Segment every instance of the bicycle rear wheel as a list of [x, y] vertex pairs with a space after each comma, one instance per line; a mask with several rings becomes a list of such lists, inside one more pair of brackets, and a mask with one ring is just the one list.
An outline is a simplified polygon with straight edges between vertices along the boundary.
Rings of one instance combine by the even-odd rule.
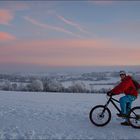
[[135, 107], [130, 110], [129, 117], [128, 119], [132, 127], [140, 129], [140, 106], [136, 107]]
[[90, 112], [89, 116], [90, 120], [94, 125], [102, 127], [100, 126], [106, 126], [104, 125], [108, 124], [111, 119], [111, 113], [109, 109], [102, 105], [98, 105], [98, 106], [93, 107]]

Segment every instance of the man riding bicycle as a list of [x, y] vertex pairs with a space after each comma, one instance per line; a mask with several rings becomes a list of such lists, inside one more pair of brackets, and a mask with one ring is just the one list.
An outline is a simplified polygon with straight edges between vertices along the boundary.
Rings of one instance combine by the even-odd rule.
[[[130, 125], [127, 118], [129, 112], [131, 108], [132, 103], [135, 99], [136, 101], [136, 99], [138, 95], [138, 93], [134, 84], [132, 80], [131, 76], [125, 74], [127, 73], [124, 71], [120, 71], [120, 74], [121, 82], [110, 91], [106, 94], [109, 96], [115, 95], [123, 93], [126, 95], [122, 97], [121, 97], [119, 101], [120, 102], [121, 112], [120, 114], [116, 114], [120, 117], [125, 117], [126, 119], [125, 121], [120, 124], [123, 125]], [[140, 89], [140, 84], [139, 87]]]

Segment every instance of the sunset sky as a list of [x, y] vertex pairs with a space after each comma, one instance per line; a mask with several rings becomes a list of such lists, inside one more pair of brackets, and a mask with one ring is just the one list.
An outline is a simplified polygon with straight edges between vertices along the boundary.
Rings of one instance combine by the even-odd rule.
[[11, 68], [18, 69], [24, 67], [25, 70], [37, 68], [42, 68], [55, 67], [53, 68], [80, 66], [104, 66], [108, 65], [112, 66], [119, 65], [140, 65], [140, 1], [92, 1], [83, 1], [20, 1], [22, 2], [14, 1], [0, 1], [0, 69], [7, 70]]

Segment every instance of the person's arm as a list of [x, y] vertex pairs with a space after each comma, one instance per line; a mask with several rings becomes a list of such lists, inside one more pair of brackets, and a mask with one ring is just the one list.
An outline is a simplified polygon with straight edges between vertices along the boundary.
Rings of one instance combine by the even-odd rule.
[[117, 94], [124, 93], [124, 92], [128, 86], [129, 84], [129, 80], [124, 80], [126, 81], [123, 81], [118, 85], [111, 90], [111, 91], [113, 94]]

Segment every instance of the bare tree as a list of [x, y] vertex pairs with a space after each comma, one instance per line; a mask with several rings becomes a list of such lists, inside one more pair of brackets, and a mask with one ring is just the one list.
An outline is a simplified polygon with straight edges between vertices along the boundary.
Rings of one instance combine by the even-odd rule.
[[72, 85], [68, 87], [70, 88], [68, 88], [70, 92], [75, 92], [79, 93], [82, 92], [80, 93], [86, 92], [86, 87], [84, 83], [79, 81], [80, 82], [72, 82]]
[[31, 90], [34, 91], [43, 91], [43, 82], [42, 81], [37, 79], [38, 80], [33, 80], [30, 86]]
[[6, 80], [3, 85], [3, 89], [2, 87], [3, 90], [9, 90], [7, 91], [12, 90], [12, 86], [10, 81], [8, 80]]

